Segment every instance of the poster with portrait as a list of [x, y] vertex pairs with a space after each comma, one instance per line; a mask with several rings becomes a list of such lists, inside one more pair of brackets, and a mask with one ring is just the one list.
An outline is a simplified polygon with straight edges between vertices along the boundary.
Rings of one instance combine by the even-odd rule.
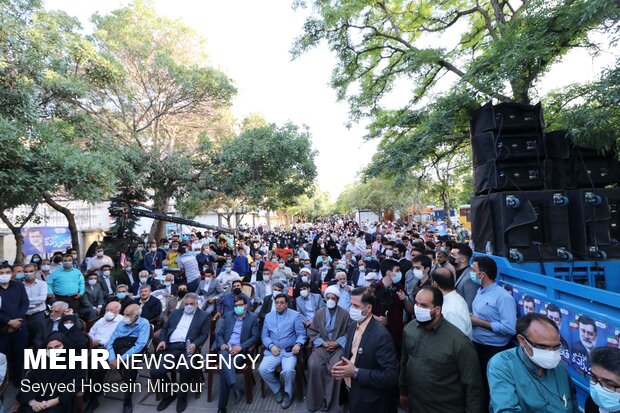
[[521, 295], [519, 300], [517, 301], [518, 305], [518, 317], [531, 313], [541, 313], [541, 310], [544, 310], [544, 303], [542, 306], [540, 300], [530, 295], [524, 294], [526, 295]]
[[541, 313], [554, 322], [560, 331], [561, 351], [561, 356], [562, 360], [566, 365], [570, 365], [570, 347], [568, 339], [571, 340], [570, 317], [570, 313], [567, 309], [559, 307], [558, 305], [551, 303], [541, 305]]
[[23, 228], [21, 233], [24, 238], [24, 245], [23, 250], [24, 254], [29, 255], [37, 254], [42, 255], [48, 254], [57, 251], [63, 251], [72, 246], [71, 239], [71, 234], [69, 228], [65, 227], [32, 227], [28, 228]]
[[585, 374], [589, 374], [590, 366], [588, 358], [591, 351], [594, 347], [608, 345], [608, 327], [606, 323], [600, 320], [595, 319], [585, 314], [579, 313], [572, 313], [570, 322], [571, 338], [571, 360], [570, 365], [579, 372]]

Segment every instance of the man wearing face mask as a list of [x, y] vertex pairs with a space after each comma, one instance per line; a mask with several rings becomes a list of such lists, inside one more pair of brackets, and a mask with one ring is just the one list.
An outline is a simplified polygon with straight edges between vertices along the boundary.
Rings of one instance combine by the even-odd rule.
[[340, 295], [338, 305], [346, 311], [348, 311], [350, 307], [350, 296], [352, 288], [347, 281], [347, 276], [345, 272], [341, 270], [335, 273], [335, 278], [333, 282], [329, 283], [330, 286], [334, 285], [339, 289]]
[[85, 290], [85, 284], [83, 275], [78, 269], [73, 267], [73, 259], [71, 255], [67, 254], [63, 257], [63, 268], [55, 271], [47, 278], [48, 288], [48, 294], [52, 294], [55, 299], [67, 302], [72, 310], [77, 313], [80, 304], [80, 300]]
[[340, 391], [340, 404], [348, 403], [349, 411], [357, 413], [397, 413], [398, 371], [398, 363], [393, 342], [388, 331], [373, 316], [376, 303], [374, 295], [364, 288], [356, 288], [352, 292], [349, 314], [353, 322], [349, 326], [346, 337], [346, 342], [341, 359], [331, 369], [332, 376], [337, 380], [343, 379]]
[[220, 273], [217, 277], [217, 280], [221, 283], [224, 290], [229, 290], [230, 286], [232, 282], [238, 280], [242, 280], [238, 273], [232, 270], [232, 262], [229, 258], [225, 263]]
[[272, 274], [273, 279], [283, 283], [287, 289], [291, 283], [291, 279], [293, 275], [291, 268], [286, 266], [284, 258], [280, 258], [278, 262], [278, 267], [273, 270], [273, 276]]
[[470, 311], [472, 311], [472, 304], [477, 292], [479, 288], [479, 285], [473, 281], [470, 276], [472, 269], [469, 265], [469, 261], [473, 254], [471, 248], [465, 244], [457, 244], [450, 252], [451, 261], [450, 262], [454, 267], [456, 271], [456, 290], [466, 301], [469, 307]]
[[51, 261], [46, 259], [45, 259], [41, 261], [41, 265], [39, 273], [37, 275], [41, 280], [45, 281], [50, 274], [51, 268]]
[[215, 275], [213, 271], [209, 269], [205, 273], [205, 278], [199, 283], [197, 294], [201, 296], [205, 297], [206, 301], [203, 310], [210, 314], [214, 311], [215, 306], [214, 302], [220, 299], [224, 293], [221, 283], [215, 279]]
[[318, 294], [310, 293], [310, 285], [306, 282], [302, 282], [300, 285], [300, 296], [296, 300], [296, 306], [297, 312], [299, 312], [302, 318], [302, 322], [306, 328], [311, 324], [315, 315], [319, 309], [325, 306], [322, 297]]
[[443, 295], [439, 289], [427, 286], [421, 289], [415, 297], [414, 313], [416, 318], [406, 326], [403, 335], [403, 352], [401, 360], [399, 381], [401, 406], [406, 410], [418, 413], [483, 413], [483, 387], [480, 369], [475, 348], [469, 339], [456, 327], [442, 317]]
[[[119, 323], [109, 340], [106, 349], [109, 354], [108, 363], [111, 369], [115, 369], [120, 368], [120, 372], [123, 382], [128, 384], [135, 383], [138, 373], [138, 369], [126, 369], [118, 365], [117, 360], [117, 355], [126, 360], [135, 354], [142, 352], [149, 341], [150, 327], [148, 320], [140, 316], [142, 311], [137, 304], [130, 304], [124, 311], [123, 321]], [[132, 386], [127, 386], [130, 388], [124, 394], [123, 413], [133, 413], [132, 394]], [[96, 383], [101, 383], [105, 374], [106, 370], [102, 369], [94, 369], [92, 372], [92, 380]]]
[[486, 392], [488, 396], [488, 384], [486, 379], [487, 365], [489, 361], [494, 355], [511, 347], [510, 340], [515, 333], [516, 319], [516, 304], [512, 295], [495, 282], [497, 274], [497, 266], [494, 260], [487, 256], [474, 257], [470, 279], [475, 283], [481, 286], [472, 304], [473, 309], [471, 317], [472, 327], [472, 338], [477, 351]]
[[340, 290], [334, 286], [330, 286], [325, 290], [326, 308], [322, 308], [317, 311], [307, 331], [309, 339], [313, 346], [313, 350], [308, 361], [308, 383], [306, 399], [307, 409], [312, 412], [317, 410], [335, 412], [339, 411], [339, 400], [341, 381], [334, 378], [331, 374], [332, 367], [341, 359], [343, 349], [346, 345], [346, 337], [348, 326], [352, 321], [348, 312], [338, 305]]
[[[104, 298], [107, 302], [115, 298], [116, 290], [119, 284], [112, 276], [111, 273], [111, 268], [108, 264], [101, 267], [99, 278], [99, 283], [101, 287]], [[119, 283], [121, 284], [125, 284], [124, 282]], [[126, 284], [127, 285], [133, 285], [131, 284]]]
[[[231, 356], [247, 352], [249, 348], [253, 346], [258, 342], [260, 335], [258, 320], [257, 315], [248, 311], [248, 303], [242, 295], [235, 298], [234, 306], [234, 312], [227, 315], [224, 319], [222, 327], [218, 330], [215, 342], [213, 344], [213, 349], [217, 349], [218, 353], [227, 359]], [[218, 413], [226, 413], [226, 409], [231, 388], [234, 392], [235, 400], [237, 403], [242, 397], [242, 391], [237, 386], [237, 381], [235, 368], [229, 368], [225, 363], [222, 367], [220, 386], [220, 395], [218, 403]]]
[[112, 334], [123, 318], [121, 314], [121, 305], [117, 302], [111, 302], [106, 306], [104, 316], [97, 321], [91, 328], [88, 333], [92, 340], [94, 348], [102, 348], [106, 346]]
[[230, 292], [224, 294], [218, 306], [218, 314], [217, 312], [214, 318], [217, 320], [221, 317], [225, 317], [226, 314], [234, 312], [234, 301], [237, 296], [241, 296], [245, 298], [247, 302], [251, 302], [250, 298], [242, 292], [242, 282], [239, 280], [234, 280], [232, 284]]
[[27, 264], [24, 268], [25, 276], [23, 286], [24, 284], [29, 301], [29, 307], [27, 313], [27, 322], [29, 333], [29, 345], [33, 344], [34, 339], [38, 331], [42, 328], [45, 321], [45, 317], [46, 303], [48, 290], [46, 282], [36, 278], [35, 266], [32, 264]]
[[171, 274], [166, 274], [164, 277], [164, 281], [162, 285], [160, 285], [160, 287], [159, 291], [163, 292], [164, 296], [166, 297], [170, 297], [176, 295], [177, 291], [178, 285], [174, 283], [174, 276]]
[[81, 304], [78, 313], [88, 321], [96, 319], [104, 305], [104, 299], [102, 289], [99, 283], [97, 273], [93, 272], [88, 275], [87, 285], [85, 287], [85, 291], [81, 298]]
[[620, 349], [609, 347], [597, 347], [590, 352], [590, 363], [591, 367], [590, 378], [590, 394], [585, 403], [585, 413], [616, 413], [620, 412]]
[[[176, 362], [181, 359], [185, 359], [189, 363], [187, 357], [193, 355], [207, 340], [210, 330], [210, 317], [204, 312], [198, 308], [198, 295], [194, 293], [188, 293], [183, 299], [183, 308], [174, 310], [160, 332], [161, 341], [156, 348], [156, 352], [163, 357], [172, 357]], [[150, 368], [150, 372], [152, 380], [157, 380], [167, 383], [171, 382], [164, 364]], [[157, 407], [157, 411], [163, 411], [176, 399], [178, 394], [162, 393], [160, 402]], [[187, 392], [179, 392], [178, 397], [176, 411], [183, 412], [187, 405]], [[190, 375], [190, 370], [181, 365], [179, 369], [180, 383], [189, 383]]]
[[398, 356], [400, 356], [400, 350], [402, 343], [402, 333], [404, 325], [403, 318], [403, 313], [407, 299], [403, 283], [403, 277], [399, 267], [395, 266], [385, 270], [382, 279], [376, 283], [374, 292], [376, 299], [376, 304], [372, 306], [374, 318], [382, 324], [386, 326], [392, 337]]
[[87, 272], [96, 271], [102, 268], [103, 265], [108, 265], [112, 268], [114, 265], [113, 260], [108, 256], [104, 254], [103, 247], [97, 245], [95, 252], [95, 256], [90, 258], [87, 265]]
[[131, 290], [133, 296], [139, 295], [139, 291], [142, 286], [147, 285], [151, 287], [151, 291], [155, 291], [155, 290], [159, 289], [159, 283], [152, 277], [149, 274], [145, 269], [139, 273], [139, 279], [132, 285]]
[[196, 292], [200, 281], [201, 274], [198, 266], [198, 262], [195, 256], [189, 252], [186, 251], [186, 247], [180, 246], [178, 250], [179, 256], [177, 259], [178, 266], [181, 271], [181, 275], [185, 277], [185, 281], [187, 285], [189, 292]]
[[166, 258], [166, 252], [162, 249], [158, 248], [157, 243], [158, 242], [152, 241], [148, 244], [149, 246], [149, 250], [144, 256], [144, 269], [151, 273], [156, 269], [162, 269], [163, 262]]
[[46, 339], [54, 332], [58, 331], [62, 316], [66, 314], [72, 314], [72, 310], [68, 306], [67, 302], [57, 301], [52, 304], [48, 318], [44, 320], [42, 328], [36, 332], [34, 339], [34, 348], [39, 349], [44, 345]]
[[113, 300], [121, 304], [121, 312], [124, 312], [127, 306], [129, 306], [133, 301], [129, 295], [128, 290], [129, 292], [128, 286], [123, 284], [119, 284], [116, 289], [116, 292]]
[[13, 359], [15, 371], [14, 383], [19, 383], [22, 377], [23, 371], [23, 349], [27, 346], [28, 338], [27, 312], [29, 308], [29, 299], [25, 288], [21, 282], [11, 280], [12, 273], [11, 268], [8, 264], [1, 264], [0, 270], [0, 353], [7, 354], [11, 351]]
[[530, 313], [517, 320], [516, 329], [519, 346], [499, 353], [490, 360], [488, 366], [488, 378], [491, 395], [490, 406], [493, 413], [513, 411], [521, 411], [547, 413], [558, 413], [563, 412], [578, 413], [579, 409], [574, 386], [565, 366], [561, 361], [560, 348], [561, 348], [560, 335], [556, 325], [544, 315]]
[[428, 257], [424, 255], [417, 255], [412, 258], [412, 268], [406, 275], [406, 290], [409, 300], [406, 300], [406, 308], [409, 313], [413, 313], [413, 306], [410, 304], [419, 291], [424, 287], [431, 286], [432, 280], [430, 276], [430, 272], [432, 263]]
[[141, 310], [141, 317], [142, 317], [150, 321], [159, 319], [162, 313], [162, 306], [161, 301], [157, 298], [151, 295], [151, 289], [150, 285], [146, 284], [141, 286], [139, 292], [139, 297], [134, 298], [134, 303], [140, 306]]

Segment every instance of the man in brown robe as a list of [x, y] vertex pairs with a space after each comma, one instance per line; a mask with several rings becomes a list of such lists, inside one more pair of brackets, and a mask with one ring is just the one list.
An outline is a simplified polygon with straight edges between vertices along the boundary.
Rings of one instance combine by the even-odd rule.
[[338, 305], [340, 294], [339, 288], [335, 285], [327, 288], [325, 292], [326, 306], [318, 310], [307, 330], [308, 336], [313, 346], [312, 353], [308, 361], [308, 382], [306, 402], [308, 411], [320, 411], [339, 412], [342, 407], [339, 404], [340, 381], [333, 378], [331, 371], [333, 365], [339, 361], [346, 343], [346, 333], [351, 319], [348, 312]]

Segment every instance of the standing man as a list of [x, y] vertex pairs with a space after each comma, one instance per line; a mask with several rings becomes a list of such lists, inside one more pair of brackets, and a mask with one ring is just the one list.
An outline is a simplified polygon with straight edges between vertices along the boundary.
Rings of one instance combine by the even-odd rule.
[[472, 337], [477, 351], [487, 395], [488, 395], [488, 383], [486, 379], [487, 365], [490, 359], [496, 354], [510, 348], [509, 342], [516, 332], [516, 304], [511, 294], [495, 282], [497, 271], [497, 266], [494, 260], [486, 256], [479, 256], [474, 258], [471, 276], [472, 281], [481, 286], [473, 302], [473, 313], [471, 317], [472, 327]]
[[[258, 370], [260, 375], [274, 394], [277, 403], [281, 403], [283, 409], [287, 409], [292, 404], [293, 394], [293, 386], [296, 372], [297, 356], [306, 340], [306, 332], [299, 313], [286, 307], [288, 303], [286, 294], [281, 293], [274, 297], [275, 312], [269, 312], [265, 317], [262, 334], [262, 341], [265, 348], [264, 356]], [[274, 376], [274, 369], [281, 364], [281, 375], [284, 379], [284, 386], [282, 386], [279, 379]]]
[[433, 273], [433, 286], [439, 288], [443, 295], [443, 304], [441, 313], [444, 319], [448, 321], [455, 326], [471, 339], [472, 335], [472, 325], [469, 310], [467, 304], [463, 298], [456, 292], [454, 284], [454, 278], [451, 272], [446, 268], [437, 268]]
[[[219, 354], [227, 360], [232, 356], [246, 352], [259, 341], [259, 330], [258, 317], [255, 313], [248, 312], [248, 303], [245, 297], [241, 296], [237, 296], [234, 303], [234, 313], [227, 314], [224, 320], [222, 328], [219, 329], [214, 343], [213, 348], [217, 349]], [[218, 402], [218, 413], [226, 413], [226, 409], [231, 388], [234, 392], [236, 401], [241, 400], [241, 391], [236, 387], [237, 383], [236, 372], [234, 366], [229, 366], [223, 363], [222, 368], [220, 384], [220, 396]]]
[[520, 346], [499, 353], [490, 360], [488, 367], [488, 376], [491, 398], [491, 411], [495, 413], [520, 411], [525, 412], [550, 413], [578, 413], [579, 409], [574, 386], [565, 366], [561, 361], [560, 349], [561, 349], [560, 335], [556, 325], [544, 315], [529, 313], [517, 320], [517, 339]]
[[29, 307], [27, 313], [27, 322], [29, 333], [29, 345], [32, 345], [37, 332], [41, 330], [45, 322], [45, 314], [48, 289], [46, 282], [36, 277], [36, 272], [34, 264], [28, 264], [24, 266], [25, 272], [24, 285], [29, 301]]
[[451, 250], [450, 255], [452, 259], [451, 263], [454, 267], [456, 271], [456, 280], [455, 284], [456, 290], [466, 301], [471, 312], [473, 301], [479, 288], [479, 287], [470, 277], [470, 273], [472, 269], [468, 263], [473, 255], [472, 249], [466, 244], [458, 244]]
[[76, 314], [80, 305], [80, 299], [85, 290], [85, 285], [84, 278], [79, 269], [73, 267], [73, 257], [69, 254], [65, 254], [62, 259], [62, 267], [53, 272], [47, 279], [48, 289], [48, 294], [52, 294], [54, 299], [66, 302]]
[[373, 308], [376, 304], [374, 296], [365, 288], [355, 288], [351, 294], [351, 307], [349, 311], [353, 323], [349, 327], [345, 346], [341, 360], [334, 365], [331, 372], [335, 380], [344, 379], [341, 389], [341, 400], [348, 399], [349, 411], [357, 413], [395, 413], [397, 409], [396, 397], [398, 389], [398, 364], [395, 347], [390, 334], [382, 324], [373, 318]]
[[415, 297], [414, 311], [416, 318], [405, 327], [399, 379], [401, 404], [406, 410], [418, 413], [483, 413], [483, 388], [481, 374], [475, 348], [469, 339], [457, 328], [442, 317], [443, 296], [440, 290], [434, 287], [423, 287]]
[[180, 246], [178, 250], [179, 256], [177, 259], [178, 268], [181, 270], [181, 275], [185, 275], [186, 279], [187, 286], [190, 293], [194, 293], [197, 291], [200, 281], [201, 274], [199, 269], [198, 262], [196, 258], [191, 252], [187, 252], [185, 246]]
[[330, 286], [325, 290], [326, 307], [318, 310], [307, 331], [310, 340], [313, 346], [313, 350], [308, 361], [308, 381], [306, 403], [308, 410], [312, 412], [320, 410], [322, 411], [335, 412], [339, 411], [339, 400], [341, 380], [336, 380], [331, 374], [332, 367], [340, 360], [343, 350], [346, 345], [346, 336], [349, 325], [352, 322], [348, 312], [341, 307], [337, 305], [341, 291], [335, 286]]
[[29, 299], [25, 288], [21, 282], [11, 280], [12, 273], [11, 268], [7, 263], [0, 265], [0, 353], [7, 355], [10, 349], [12, 354], [14, 365], [14, 372], [13, 383], [18, 387], [23, 375], [24, 359], [23, 351], [26, 347], [28, 343], [28, 336], [27, 313], [29, 306]]

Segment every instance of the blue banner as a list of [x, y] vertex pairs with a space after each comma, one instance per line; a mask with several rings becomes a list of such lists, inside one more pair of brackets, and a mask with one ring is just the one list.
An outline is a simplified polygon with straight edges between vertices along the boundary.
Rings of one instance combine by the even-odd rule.
[[69, 228], [65, 227], [32, 227], [22, 229], [22, 234], [24, 238], [24, 254], [29, 255], [38, 254], [42, 255], [52, 253], [56, 251], [64, 251], [72, 245], [71, 240], [71, 236]]

